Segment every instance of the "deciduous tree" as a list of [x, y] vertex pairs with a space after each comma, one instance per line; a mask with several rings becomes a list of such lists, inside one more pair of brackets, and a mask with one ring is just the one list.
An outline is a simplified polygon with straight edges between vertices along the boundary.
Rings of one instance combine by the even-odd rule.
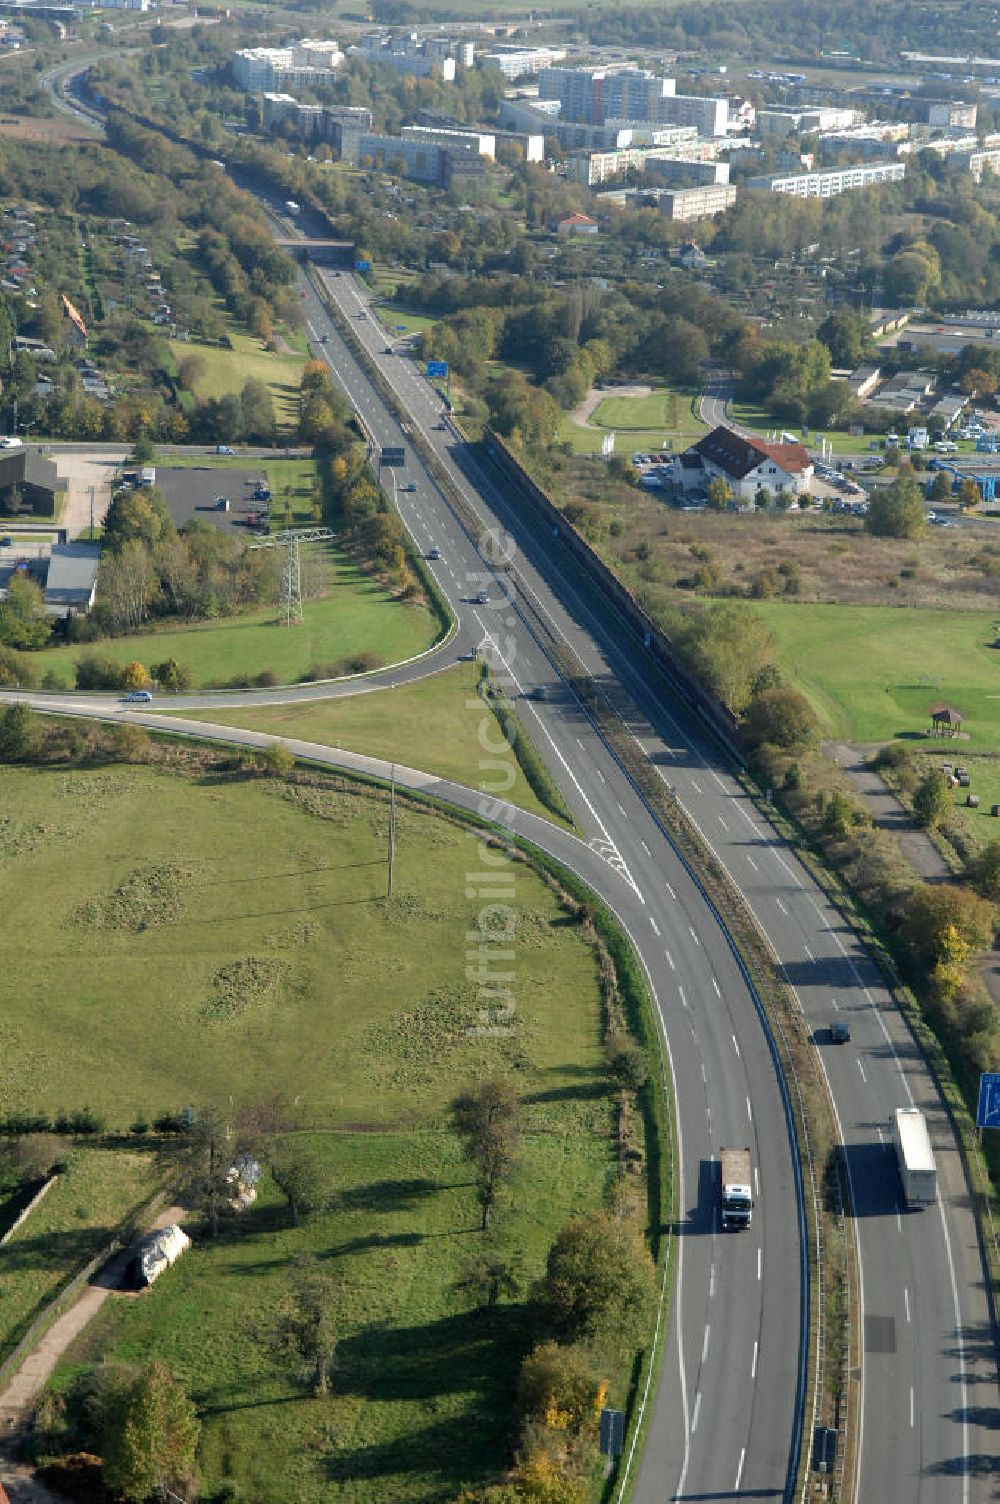
[[123, 1375], [118, 1383], [109, 1384], [102, 1398], [102, 1444], [104, 1479], [110, 1488], [130, 1501], [141, 1504], [158, 1490], [184, 1491], [193, 1482], [200, 1423], [193, 1405], [164, 1363], [154, 1361], [133, 1377]]
[[462, 1141], [465, 1156], [475, 1166], [477, 1199], [481, 1209], [481, 1230], [485, 1232], [489, 1227], [500, 1188], [511, 1179], [517, 1163], [519, 1101], [511, 1082], [502, 1077], [490, 1077], [469, 1088], [452, 1101], [451, 1127]]

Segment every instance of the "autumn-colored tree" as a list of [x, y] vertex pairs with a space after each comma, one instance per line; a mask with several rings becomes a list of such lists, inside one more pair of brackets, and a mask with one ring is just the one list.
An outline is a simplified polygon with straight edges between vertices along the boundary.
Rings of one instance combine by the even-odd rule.
[[122, 1375], [118, 1382], [107, 1385], [101, 1408], [103, 1471], [105, 1483], [118, 1495], [140, 1504], [158, 1490], [184, 1491], [195, 1477], [195, 1458], [201, 1426], [193, 1405], [164, 1363], [154, 1360], [135, 1376]]

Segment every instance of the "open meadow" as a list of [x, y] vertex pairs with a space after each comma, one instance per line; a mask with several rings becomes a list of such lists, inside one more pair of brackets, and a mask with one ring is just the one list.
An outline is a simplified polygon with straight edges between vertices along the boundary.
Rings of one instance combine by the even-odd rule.
[[993, 646], [997, 636], [997, 615], [986, 612], [880, 608], [817, 604], [801, 606], [762, 602], [752, 608], [766, 621], [778, 642], [778, 661], [787, 679], [806, 694], [820, 717], [824, 734], [862, 743], [923, 736], [930, 728], [929, 706], [941, 701], [961, 710], [966, 738], [948, 745], [960, 762], [964, 750], [1000, 753], [1000, 650]]
[[229, 394], [238, 395], [248, 379], [259, 380], [269, 389], [273, 400], [278, 431], [292, 432], [298, 423], [299, 382], [307, 357], [291, 349], [284, 353], [271, 352], [261, 340], [232, 328], [228, 336], [230, 349], [194, 340], [165, 342], [178, 369], [186, 361], [197, 361], [197, 374], [190, 388], [199, 399], [220, 398]]
[[147, 668], [172, 657], [191, 670], [194, 688], [223, 687], [267, 673], [273, 683], [291, 683], [314, 668], [323, 668], [366, 654], [386, 664], [408, 659], [430, 647], [442, 632], [437, 618], [425, 603], [395, 600], [370, 573], [335, 545], [316, 545], [302, 550], [304, 582], [317, 593], [304, 603], [302, 623], [286, 627], [278, 604], [231, 616], [177, 626], [170, 624], [145, 633], [101, 640], [96, 644], [76, 644], [54, 647], [32, 654], [31, 663], [39, 675], [51, 675], [53, 685], [73, 686], [76, 660], [95, 652], [122, 665], [138, 659]]
[[[514, 1374], [538, 1327], [528, 1299], [554, 1234], [571, 1217], [599, 1205], [616, 1166], [614, 1102], [602, 1063], [603, 1016], [596, 955], [573, 910], [524, 862], [512, 868], [513, 1000], [500, 1028], [466, 971], [468, 937], [478, 924], [477, 851], [462, 825], [404, 802], [398, 807], [394, 898], [386, 901], [386, 796], [333, 778], [293, 783], [212, 773], [204, 761], [189, 773], [138, 767], [0, 770], [4, 833], [0, 896], [7, 917], [0, 943], [9, 999], [3, 1018], [0, 1095], [8, 1108], [75, 1108], [77, 1094], [116, 1125], [169, 1108], [214, 1103], [233, 1116], [275, 1099], [328, 1164], [331, 1208], [296, 1228], [266, 1175], [257, 1204], [213, 1242], [194, 1221], [195, 1248], [144, 1297], [112, 1299], [68, 1356], [58, 1384], [102, 1357], [166, 1360], [195, 1398], [204, 1426], [200, 1460], [205, 1495], [271, 1504], [281, 1500], [436, 1504], [506, 1465]], [[471, 1171], [447, 1125], [448, 1103], [466, 1083], [494, 1070], [512, 1076], [522, 1108], [520, 1163], [484, 1245]], [[335, 1279], [338, 1349], [332, 1397], [317, 1401], [266, 1339], [286, 1290], [289, 1261], [309, 1251]], [[468, 1260], [486, 1249], [509, 1264], [515, 1283], [495, 1307], [476, 1311], [458, 1287]], [[609, 1403], [624, 1402], [628, 1361], [608, 1363]]]
[[[479, 665], [464, 663], [412, 683], [349, 697], [244, 710], [232, 708], [192, 713], [191, 718], [267, 732], [283, 737], [317, 742], [406, 764], [476, 789], [484, 776], [491, 785], [495, 775], [492, 756], [485, 754], [479, 731], [488, 708], [477, 697]], [[507, 800], [551, 820], [553, 812], [541, 803], [519, 770], [513, 786], [503, 794]], [[493, 740], [499, 735], [495, 727], [488, 733]], [[492, 769], [484, 774], [484, 760]]]

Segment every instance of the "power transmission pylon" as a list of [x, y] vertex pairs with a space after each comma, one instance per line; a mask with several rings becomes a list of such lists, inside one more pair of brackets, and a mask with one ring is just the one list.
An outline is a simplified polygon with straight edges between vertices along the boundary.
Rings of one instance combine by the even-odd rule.
[[286, 627], [303, 621], [301, 573], [299, 547], [301, 543], [324, 541], [335, 538], [334, 530], [324, 527], [312, 527], [297, 529], [286, 529], [265, 537], [258, 537], [248, 545], [251, 550], [275, 547], [285, 549], [282, 572], [282, 601]]

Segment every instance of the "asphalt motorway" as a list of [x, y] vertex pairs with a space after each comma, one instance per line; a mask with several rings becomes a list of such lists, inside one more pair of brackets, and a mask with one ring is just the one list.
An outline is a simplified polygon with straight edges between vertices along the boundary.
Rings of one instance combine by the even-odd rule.
[[[408, 359], [385, 353], [385, 334], [371, 316], [367, 291], [350, 276], [322, 273], [326, 288], [390, 377], [411, 418], [479, 514], [511, 532], [519, 549], [517, 568], [560, 632], [597, 680], [623, 683], [636, 705], [633, 732], [742, 890], [795, 988], [817, 1044], [839, 1115], [856, 1210], [853, 1222], [862, 1269], [862, 1435], [858, 1497], [864, 1501], [965, 1501], [989, 1495], [997, 1378], [994, 1342], [977, 1233], [955, 1138], [938, 1092], [874, 965], [818, 888], [743, 794], [714, 746], [643, 658], [642, 650], [547, 530], [514, 502], [502, 477], [475, 457], [440, 412], [440, 398]], [[938, 1159], [941, 1193], [937, 1207], [924, 1214], [904, 1212], [887, 1129], [892, 1109], [913, 1102], [927, 1113]], [[769, 1263], [780, 1261], [788, 1297], [784, 1315], [762, 1309], [760, 1358], [779, 1332], [791, 1339], [787, 1315], [799, 1273], [788, 1233], [796, 1217], [790, 1197], [783, 1205], [785, 1242], [771, 1223], [771, 1157], [760, 1160], [769, 1182], [761, 1207]], [[656, 845], [613, 809], [628, 783], [613, 765], [611, 807], [601, 806], [607, 832], [628, 869], [647, 845], [655, 852], [654, 870], [670, 871], [661, 836]], [[367, 401], [369, 388], [317, 302], [307, 295], [307, 316], [328, 341], [320, 346], [347, 388]], [[787, 1435], [789, 1390], [758, 1382], [750, 1459], [767, 1436]], [[637, 1498], [662, 1498], [668, 1455], [658, 1438], [669, 1431], [659, 1403]], [[419, 491], [427, 495], [410, 522], [419, 540], [438, 542], [451, 517], [433, 486], [422, 478]], [[591, 743], [582, 739], [572, 766], [591, 794], [608, 775]], [[739, 1094], [732, 1070], [721, 1069], [708, 1089], [707, 1107]], [[853, 1037], [848, 1047], [829, 1045], [829, 1022], [840, 1014], [850, 1019]], [[734, 1375], [745, 1383], [746, 1355], [738, 1350], [735, 1325], [726, 1337]], [[378, 442], [401, 442], [398, 427], [377, 404]], [[754, 1023], [744, 988], [726, 998], [733, 1015]], [[676, 1306], [683, 1326], [697, 1329], [687, 1288]], [[664, 921], [675, 940], [686, 922], [671, 900]], [[686, 1435], [692, 1458], [703, 1456], [692, 1411]], [[661, 971], [654, 972], [661, 1003], [678, 984]], [[711, 988], [694, 956], [697, 996]], [[665, 1013], [672, 1048], [676, 1038], [675, 1013], [668, 1001]], [[674, 1405], [668, 1366], [660, 1389]], [[712, 1441], [728, 1437], [728, 1428], [711, 1425]], [[752, 1092], [758, 1134], [764, 1108]], [[724, 1041], [715, 1034], [711, 1048], [714, 1059]], [[707, 1068], [710, 1046], [705, 1038], [700, 1051]], [[684, 1489], [698, 1494], [689, 1469]], [[682, 1367], [691, 1359], [690, 1340], [683, 1349]], [[679, 1092], [682, 1133], [688, 1124]], [[655, 876], [642, 892], [657, 893]]]

